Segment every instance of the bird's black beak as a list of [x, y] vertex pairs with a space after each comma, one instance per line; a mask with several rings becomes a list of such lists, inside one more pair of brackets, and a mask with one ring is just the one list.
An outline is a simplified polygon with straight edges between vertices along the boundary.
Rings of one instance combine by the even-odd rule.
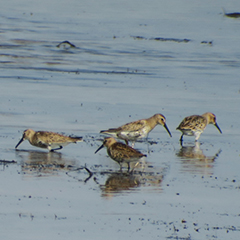
[[221, 134], [222, 134], [222, 132], [220, 128], [216, 122], [215, 124], [214, 124], [217, 129], [218, 129]]
[[25, 139], [22, 137], [18, 143], [15, 147], [16, 150], [17, 148]]
[[95, 152], [95, 154], [104, 147], [103, 143]]
[[169, 134], [171, 138], [172, 137], [171, 133], [166, 124], [165, 123], [164, 127]]

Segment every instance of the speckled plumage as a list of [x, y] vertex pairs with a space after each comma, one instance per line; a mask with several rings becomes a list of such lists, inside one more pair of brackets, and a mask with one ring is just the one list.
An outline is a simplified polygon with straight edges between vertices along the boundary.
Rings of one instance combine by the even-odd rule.
[[134, 146], [134, 142], [138, 140], [138, 139], [145, 138], [148, 136], [149, 132], [153, 130], [157, 124], [162, 125], [164, 125], [163, 126], [169, 134], [171, 137], [171, 134], [166, 124], [166, 120], [164, 116], [161, 114], [156, 114], [151, 117], [147, 119], [143, 119], [128, 123], [117, 128], [112, 128], [107, 130], [103, 130], [99, 132], [101, 133], [111, 135], [115, 137], [117, 137], [123, 140], [125, 140], [126, 144], [128, 144], [128, 141], [132, 141]]
[[214, 124], [217, 129], [218, 129], [221, 134], [222, 132], [218, 125], [216, 121], [216, 116], [212, 113], [208, 112], [201, 115], [195, 115], [189, 116], [183, 119], [183, 120], [180, 124], [176, 129], [181, 131], [182, 133], [181, 137], [180, 138], [180, 142], [184, 141], [183, 140], [183, 135], [194, 136], [195, 136], [195, 140], [196, 142], [199, 138], [201, 134], [205, 129], [208, 124]]
[[107, 147], [107, 152], [110, 157], [120, 165], [120, 169], [122, 169], [122, 163], [127, 163], [128, 165], [128, 170], [130, 170], [130, 163], [133, 162], [138, 162], [141, 158], [146, 157], [146, 155], [141, 153], [141, 152], [127, 145], [120, 142], [117, 142], [113, 137], [109, 137], [104, 139], [103, 144], [94, 152], [96, 153], [101, 149], [104, 147]]
[[35, 132], [35, 131], [31, 129], [28, 129], [23, 132], [23, 136], [22, 137], [18, 143], [15, 148], [17, 148], [24, 140], [28, 140], [31, 145], [42, 148], [46, 148], [50, 151], [58, 150], [67, 145], [70, 143], [75, 143], [81, 141], [82, 141], [82, 137], [74, 137], [66, 136], [56, 133], [52, 132], [42, 131]]

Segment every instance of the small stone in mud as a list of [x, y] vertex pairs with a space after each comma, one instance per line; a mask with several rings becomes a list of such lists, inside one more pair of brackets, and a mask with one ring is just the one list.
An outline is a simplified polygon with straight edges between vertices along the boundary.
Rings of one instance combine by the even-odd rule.
[[222, 7], [223, 12], [226, 17], [235, 18], [240, 18], [240, 13], [238, 12], [226, 13], [225, 9], [223, 8]]
[[207, 44], [212, 45], [213, 43], [213, 41], [201, 41], [201, 44]]
[[60, 43], [55, 47], [66, 49], [71, 48], [75, 48], [76, 46], [68, 41], [64, 41]]

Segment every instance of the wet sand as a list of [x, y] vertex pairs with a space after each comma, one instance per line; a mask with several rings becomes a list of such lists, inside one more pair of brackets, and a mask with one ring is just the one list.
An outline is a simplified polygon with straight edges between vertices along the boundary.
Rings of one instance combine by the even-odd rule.
[[[240, 129], [238, 121], [240, 96], [239, 75], [240, 59], [237, 51], [239, 43], [239, 19], [225, 18], [221, 9], [223, 5], [227, 12], [235, 12], [234, 5], [238, 1], [219, 2], [219, 7], [204, 0], [201, 6], [188, 1], [180, 6], [178, 2], [171, 3], [154, 1], [150, 4], [137, 1], [113, 3], [107, 0], [100, 4], [86, 1], [67, 4], [51, 2], [46, 9], [43, 1], [35, 5], [26, 1], [16, 2], [15, 9], [7, 3], [5, 12], [1, 11], [1, 42], [0, 135], [1, 183], [0, 199], [1, 203], [0, 222], [3, 227], [1, 234], [3, 239], [53, 239], [109, 239], [113, 237], [117, 239], [238, 239], [240, 235], [240, 211], [238, 200], [240, 195], [239, 160], [239, 147]], [[151, 116], [156, 113], [162, 113], [172, 134], [172, 139], [162, 126], [157, 126], [149, 135], [148, 141], [138, 142], [135, 147], [148, 156], [143, 168], [139, 167], [130, 175], [126, 173], [126, 165], [122, 174], [118, 172], [120, 166], [108, 157], [105, 149], [93, 154], [101, 144], [99, 131]], [[26, 128], [56, 132], [84, 137], [84, 142], [68, 145], [60, 151], [51, 153], [32, 146], [26, 141], [19, 146], [19, 151], [14, 148]], [[223, 134], [210, 124], [201, 136], [198, 144], [194, 144], [194, 138], [184, 137], [183, 147], [179, 145], [180, 132], [175, 129], [185, 116], [207, 112], [214, 112]], [[67, 40], [76, 46], [68, 49], [57, 47], [59, 43]]]

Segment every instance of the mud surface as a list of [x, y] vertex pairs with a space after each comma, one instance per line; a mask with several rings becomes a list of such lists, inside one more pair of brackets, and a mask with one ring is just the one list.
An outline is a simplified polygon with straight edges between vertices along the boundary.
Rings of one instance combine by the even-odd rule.
[[[240, 59], [239, 48], [239, 19], [224, 17], [221, 6], [228, 12], [240, 12], [238, 1], [220, 1], [212, 3], [204, 0], [200, 4], [189, 1], [182, 2], [176, 1], [100, 1], [44, 1], [34, 2], [24, 0], [6, 3], [0, 11], [1, 24], [0, 63], [0, 143], [0, 184], [0, 207], [1, 239], [111, 239], [113, 235], [115, 239], [238, 239], [240, 235], [240, 182], [239, 171], [240, 167], [239, 144], [240, 135], [239, 118], [240, 91], [239, 76]], [[107, 156], [105, 149], [94, 155], [94, 151], [101, 145], [99, 131], [151, 116], [156, 113], [163, 113], [173, 137], [169, 136], [163, 127], [158, 126], [150, 133], [148, 141], [136, 143], [136, 148], [148, 156], [145, 162], [130, 175], [125, 170], [119, 174], [119, 166]], [[33, 147], [26, 141], [19, 146], [19, 150], [13, 149], [27, 128], [57, 132], [69, 135], [83, 136], [84, 142], [68, 145], [60, 151], [52, 153]], [[196, 145], [192, 137], [184, 137], [183, 148], [179, 144], [180, 133], [175, 129], [185, 116], [204, 113], [208, 111], [215, 113], [223, 135], [212, 125], [207, 127]]]

